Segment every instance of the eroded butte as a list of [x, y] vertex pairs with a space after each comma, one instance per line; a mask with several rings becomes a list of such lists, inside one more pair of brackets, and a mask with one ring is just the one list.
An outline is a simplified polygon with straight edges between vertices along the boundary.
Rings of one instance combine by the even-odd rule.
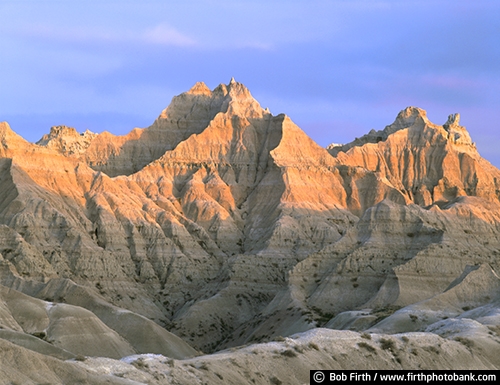
[[410, 106], [399, 113], [391, 125], [343, 145], [319, 146], [284, 114], [274, 115], [262, 108], [244, 85], [233, 80], [211, 90], [202, 82], [175, 98], [150, 126], [124, 135], [81, 133], [65, 125], [54, 127], [36, 144], [28, 143], [3, 122], [0, 127], [0, 383], [66, 383], [74, 378], [83, 383], [151, 384], [184, 383], [272, 383], [301, 384], [308, 381], [309, 369], [321, 367], [335, 369], [500, 368], [500, 171], [480, 156], [458, 114], [452, 114], [442, 126], [429, 121], [424, 110]]

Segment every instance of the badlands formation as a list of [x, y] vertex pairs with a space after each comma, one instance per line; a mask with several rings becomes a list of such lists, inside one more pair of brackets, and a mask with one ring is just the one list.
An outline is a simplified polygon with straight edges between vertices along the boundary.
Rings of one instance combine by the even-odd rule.
[[163, 384], [301, 384], [309, 382], [309, 369], [500, 369], [500, 171], [482, 158], [456, 113], [440, 126], [429, 121], [425, 111], [411, 106], [400, 112], [392, 124], [379, 131], [374, 130], [348, 144], [321, 148], [284, 114], [275, 116], [258, 104], [245, 86], [233, 80], [212, 90], [202, 83], [175, 98], [150, 127], [123, 135], [81, 133], [64, 126], [54, 127], [35, 145], [15, 133], [6, 122], [0, 124], [0, 383]]

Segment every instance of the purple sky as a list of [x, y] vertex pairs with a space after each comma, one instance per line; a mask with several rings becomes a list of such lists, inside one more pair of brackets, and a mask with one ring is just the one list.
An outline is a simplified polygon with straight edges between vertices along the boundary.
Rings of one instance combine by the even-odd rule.
[[211, 89], [234, 78], [246, 85], [263, 107], [269, 107], [273, 114], [284, 112], [321, 145], [348, 142], [372, 129], [381, 129], [392, 122], [399, 111], [411, 105], [426, 109], [432, 122], [443, 124], [451, 113], [459, 112], [481, 155], [500, 167], [500, 131], [496, 116], [500, 109], [500, 0], [405, 1], [333, 0], [316, 1], [270, 0], [116, 1], [1, 0], [0, 5], [0, 121], [8, 121], [13, 129], [30, 141], [36, 141], [54, 125], [68, 124], [78, 130], [107, 131], [119, 134], [150, 125], [175, 95], [188, 90], [196, 81], [204, 81]]

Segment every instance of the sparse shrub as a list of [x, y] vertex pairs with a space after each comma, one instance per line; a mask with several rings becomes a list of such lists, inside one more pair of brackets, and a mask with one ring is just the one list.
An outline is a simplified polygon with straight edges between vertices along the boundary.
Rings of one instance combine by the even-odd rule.
[[393, 350], [395, 347], [395, 343], [393, 340], [389, 339], [381, 338], [380, 341], [381, 349], [386, 350]]
[[320, 351], [319, 350], [319, 348], [317, 344], [313, 342], [309, 342], [308, 346], [312, 349]]
[[408, 343], [409, 342], [409, 338], [405, 336], [402, 336], [401, 339], [403, 342]]
[[296, 351], [295, 351], [291, 349], [287, 349], [287, 350], [281, 352], [281, 355], [287, 357], [296, 357], [297, 355]]
[[395, 306], [389, 305], [389, 306], [378, 309], [374, 312], [374, 315], [378, 317], [377, 318], [374, 323], [376, 323], [387, 317], [391, 315], [395, 312], [401, 308], [399, 306]]
[[372, 339], [371, 335], [369, 333], [363, 332], [360, 336], [365, 339], [370, 340]]
[[270, 383], [274, 385], [281, 385], [283, 382], [278, 378], [274, 376], [270, 378]]
[[423, 350], [425, 350], [429, 352], [435, 353], [435, 354], [439, 355], [440, 353], [439, 349], [434, 346], [430, 345], [432, 346], [429, 346], [423, 347]]
[[368, 352], [372, 353], [376, 353], [376, 348], [375, 348], [369, 344], [365, 342], [359, 342], [357, 345], [361, 348], [363, 348], [367, 350]]
[[458, 336], [453, 339], [458, 342], [459, 342], [469, 349], [471, 349], [475, 345], [473, 341], [467, 338]]
[[412, 322], [416, 322], [418, 320], [418, 316], [414, 315], [415, 314], [410, 314], [409, 317], [410, 318]]
[[170, 366], [173, 367], [175, 366], [175, 360], [173, 359], [167, 359], [165, 363]]
[[143, 358], [141, 357], [131, 363], [134, 366], [139, 369], [145, 369], [149, 368], [149, 365], [145, 362]]
[[47, 336], [46, 337], [46, 332], [42, 331], [38, 332], [34, 332], [32, 335], [43, 340], [45, 340]]

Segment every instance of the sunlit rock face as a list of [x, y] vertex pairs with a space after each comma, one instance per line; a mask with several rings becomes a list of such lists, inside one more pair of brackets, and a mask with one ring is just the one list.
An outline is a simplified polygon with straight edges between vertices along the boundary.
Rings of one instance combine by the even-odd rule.
[[[466, 129], [459, 124], [459, 114], [452, 114], [442, 126], [429, 121], [424, 110], [411, 106], [400, 112], [392, 124], [379, 131], [374, 130], [348, 144], [319, 147], [286, 114], [274, 115], [262, 108], [244, 85], [233, 80], [212, 90], [198, 82], [187, 92], [175, 97], [151, 126], [122, 135], [82, 133], [65, 126], [54, 127], [35, 145], [24, 140], [5, 123], [0, 123], [0, 286], [0, 327], [9, 331], [1, 339], [18, 342], [20, 335], [43, 336], [43, 343], [25, 342], [48, 355], [67, 358], [77, 354], [113, 358], [139, 353], [155, 353], [178, 359], [227, 348], [323, 327], [380, 333], [427, 331], [431, 340], [446, 326], [435, 326], [444, 319], [472, 318], [481, 326], [494, 328], [500, 322], [497, 315], [500, 236], [500, 171], [480, 156]], [[106, 340], [106, 347], [93, 343]]]

